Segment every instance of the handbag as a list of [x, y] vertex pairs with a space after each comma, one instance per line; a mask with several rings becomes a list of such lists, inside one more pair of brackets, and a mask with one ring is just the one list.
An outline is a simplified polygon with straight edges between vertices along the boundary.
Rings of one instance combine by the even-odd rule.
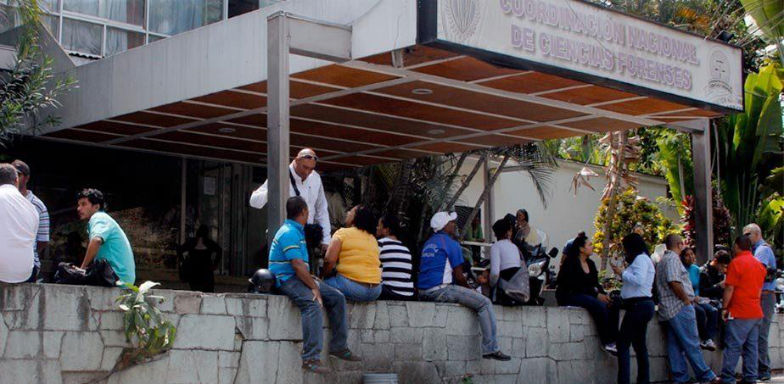
[[511, 279], [507, 280], [499, 278], [498, 283], [498, 288], [502, 290], [507, 296], [518, 302], [525, 303], [530, 299], [530, 283], [527, 269], [523, 266], [513, 275]]
[[82, 285], [113, 287], [117, 284], [118, 278], [111, 266], [106, 260], [94, 260], [86, 270], [77, 267], [73, 264], [64, 262], [59, 263], [54, 276], [54, 281], [59, 284]]

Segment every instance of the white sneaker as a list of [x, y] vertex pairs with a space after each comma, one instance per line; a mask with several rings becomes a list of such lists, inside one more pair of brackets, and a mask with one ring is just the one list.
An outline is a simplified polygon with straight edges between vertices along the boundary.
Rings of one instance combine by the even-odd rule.
[[712, 339], [708, 339], [700, 342], [700, 347], [703, 349], [710, 351], [714, 351], [716, 350], [716, 346]]
[[616, 343], [610, 343], [603, 346], [603, 350], [608, 353], [614, 356], [617, 356], [618, 351], [617, 348]]

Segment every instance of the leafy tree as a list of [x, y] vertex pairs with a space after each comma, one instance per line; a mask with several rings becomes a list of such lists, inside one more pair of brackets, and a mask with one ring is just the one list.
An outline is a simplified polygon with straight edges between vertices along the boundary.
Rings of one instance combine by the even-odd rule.
[[[609, 199], [603, 199], [596, 216], [594, 224], [596, 231], [593, 238], [594, 251], [598, 254], [606, 254], [610, 257], [616, 257], [622, 253], [622, 238], [632, 232], [638, 225], [642, 227], [642, 235], [647, 244], [651, 247], [662, 242], [666, 235], [677, 232], [677, 228], [673, 225], [672, 221], [664, 216], [656, 204], [642, 197], [638, 196], [636, 191], [632, 188], [628, 188], [617, 196], [614, 215], [608, 217]], [[605, 241], [609, 245], [605, 253]]]
[[[692, 164], [691, 145], [688, 134], [681, 133], [670, 129], [661, 128], [658, 132], [658, 136], [656, 142], [658, 149], [658, 161], [662, 168], [666, 170], [664, 174], [669, 186], [672, 197], [676, 202], [680, 202], [688, 195], [692, 195], [694, 190], [693, 163]], [[683, 213], [681, 205], [678, 210]]]
[[771, 43], [776, 45], [781, 64], [784, 65], [784, 3], [780, 0], [740, 0], [747, 12], [755, 21], [760, 31], [762, 31], [764, 38]]
[[75, 81], [72, 77], [56, 78], [53, 72], [52, 59], [44, 54], [39, 43], [41, 33], [45, 33], [40, 23], [40, 13], [37, 0], [16, 0], [11, 2], [22, 22], [19, 28], [16, 49], [16, 60], [10, 72], [0, 75], [0, 142], [7, 140], [12, 135], [25, 132], [25, 127], [35, 131], [45, 126], [56, 125], [59, 120], [51, 115], [39, 120], [38, 114], [45, 109], [59, 107], [58, 97], [74, 86]]

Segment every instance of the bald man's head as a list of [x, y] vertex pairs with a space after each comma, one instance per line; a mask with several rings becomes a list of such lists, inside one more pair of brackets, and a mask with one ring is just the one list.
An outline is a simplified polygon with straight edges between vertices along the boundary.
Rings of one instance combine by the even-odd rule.
[[743, 229], [743, 234], [749, 238], [753, 244], [757, 243], [758, 241], [762, 239], [762, 234], [761, 229], [756, 223], [752, 223], [747, 225]]
[[315, 169], [318, 158], [314, 150], [310, 148], [304, 148], [299, 151], [296, 157], [293, 162], [294, 169], [298, 176], [304, 181]]

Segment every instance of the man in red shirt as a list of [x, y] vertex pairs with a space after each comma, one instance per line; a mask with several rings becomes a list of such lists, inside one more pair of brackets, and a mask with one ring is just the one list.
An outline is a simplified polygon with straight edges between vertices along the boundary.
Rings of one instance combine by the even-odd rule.
[[751, 253], [752, 242], [747, 236], [741, 236], [735, 239], [734, 248], [735, 257], [730, 263], [726, 275], [722, 314], [726, 322], [725, 337], [725, 349], [723, 353], [723, 365], [721, 375], [723, 382], [729, 384], [735, 384], [735, 370], [742, 351], [743, 357], [743, 383], [756, 383], [758, 352], [757, 347], [759, 328], [763, 314], [760, 300], [766, 269]]

